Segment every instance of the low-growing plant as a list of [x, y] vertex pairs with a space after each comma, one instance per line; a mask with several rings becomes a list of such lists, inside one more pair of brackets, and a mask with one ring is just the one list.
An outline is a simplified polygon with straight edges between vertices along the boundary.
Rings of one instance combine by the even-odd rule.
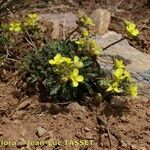
[[38, 15], [35, 13], [31, 14], [28, 14], [24, 17], [19, 20], [17, 19], [13, 19], [11, 22], [7, 23], [2, 23], [0, 26], [0, 43], [2, 43], [1, 46], [0, 53], [5, 55], [6, 53], [6, 48], [7, 46], [7, 51], [9, 54], [9, 58], [6, 59], [9, 60], [13, 60], [16, 62], [26, 55], [27, 54], [32, 50], [37, 48], [40, 45], [42, 45], [44, 37], [43, 33], [39, 27], [38, 24]]
[[[59, 101], [74, 100], [81, 100], [86, 94], [91, 95], [96, 93], [98, 94], [100, 93], [104, 99], [109, 100], [114, 95], [122, 95], [129, 94], [135, 97], [137, 96], [137, 87], [136, 83], [132, 79], [130, 73], [126, 69], [123, 60], [114, 59], [114, 66], [112, 69], [113, 71], [111, 72], [104, 69], [97, 63], [97, 57], [102, 54], [103, 50], [96, 42], [93, 38], [90, 32], [90, 27], [95, 25], [94, 24], [91, 19], [85, 15], [77, 20], [78, 27], [75, 31], [79, 33], [80, 37], [76, 39], [72, 40], [69, 39], [70, 35], [65, 40], [55, 41], [47, 40], [47, 41], [43, 49], [37, 49], [36, 51], [29, 54], [22, 60], [22, 67], [25, 79], [27, 79], [28, 85], [31, 85], [35, 87], [39, 87], [40, 91], [48, 98]], [[139, 34], [138, 31], [132, 23], [126, 21], [125, 23], [127, 27], [126, 28], [128, 32], [132, 36], [136, 36]], [[20, 28], [17, 29], [20, 30]]]
[[0, 0], [0, 17], [7, 15], [9, 11], [15, 11], [19, 9], [20, 8], [22, 8], [26, 6], [25, 2], [27, 1], [23, 0]]

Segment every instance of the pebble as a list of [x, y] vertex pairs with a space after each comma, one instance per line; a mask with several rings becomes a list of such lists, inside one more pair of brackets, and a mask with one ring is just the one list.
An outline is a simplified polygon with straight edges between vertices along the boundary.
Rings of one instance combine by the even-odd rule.
[[42, 137], [45, 133], [46, 135], [47, 130], [44, 128], [40, 126], [37, 128], [37, 136], [40, 137]]
[[17, 143], [16, 144], [18, 148], [24, 147], [28, 145], [27, 144], [25, 140], [24, 139], [17, 141]]
[[84, 130], [88, 132], [92, 131], [87, 127], [85, 127]]
[[23, 137], [27, 134], [27, 130], [25, 129], [24, 128], [21, 132], [21, 136], [23, 136]]
[[31, 102], [32, 101], [28, 100], [23, 102], [15, 109], [19, 111], [20, 110], [26, 109], [30, 104]]
[[0, 136], [4, 135], [2, 134], [4, 133], [0, 131]]
[[85, 108], [80, 105], [79, 104], [75, 102], [76, 103], [72, 103], [67, 106], [67, 108], [71, 111], [80, 111], [86, 113], [86, 112]]
[[87, 132], [86, 135], [86, 139], [91, 140], [89, 139], [93, 139], [93, 134], [92, 134], [89, 132]]
[[120, 143], [121, 147], [126, 148], [128, 147], [127, 143], [123, 140], [121, 140]]
[[146, 111], [146, 115], [149, 116], [150, 116], [150, 109], [147, 109]]
[[131, 146], [131, 150], [137, 150], [137, 146], [135, 144], [131, 144], [130, 148]]

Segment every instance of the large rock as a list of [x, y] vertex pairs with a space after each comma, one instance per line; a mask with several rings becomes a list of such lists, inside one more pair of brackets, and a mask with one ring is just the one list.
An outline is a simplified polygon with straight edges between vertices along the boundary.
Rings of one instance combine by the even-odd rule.
[[[148, 54], [143, 53], [140, 51], [136, 49], [129, 45], [128, 41], [126, 40], [124, 40], [110, 47], [106, 50], [103, 53], [102, 58], [100, 57], [98, 61], [101, 62], [101, 61], [103, 62], [107, 61], [107, 63], [106, 65], [109, 67], [113, 65], [113, 61], [112, 56], [116, 56], [115, 55], [119, 56], [123, 59], [128, 63], [127, 68], [128, 70], [132, 72], [136, 72], [141, 73], [146, 72], [150, 70], [150, 55]], [[103, 48], [116, 41], [120, 39], [121, 39], [122, 36], [121, 35], [116, 33], [117, 32], [110, 31], [109, 32], [102, 36], [98, 36], [96, 37], [98, 44], [102, 46]], [[108, 60], [110, 61], [108, 63], [107, 59]], [[106, 60], [105, 58], [106, 56]]]
[[96, 30], [98, 34], [102, 35], [108, 31], [109, 26], [111, 18], [111, 14], [108, 10], [104, 9], [97, 9], [91, 13], [90, 18], [92, 19], [96, 26]]
[[[110, 47], [106, 50], [103, 52], [102, 56], [98, 58], [98, 62], [101, 66], [107, 70], [111, 70], [113, 66], [113, 60], [114, 56], [117, 56], [119, 58], [124, 60], [124, 61], [127, 65], [127, 70], [132, 74], [133, 78], [137, 81], [140, 88], [140, 93], [145, 96], [150, 97], [150, 55], [148, 54], [143, 53], [140, 51], [129, 45], [128, 41], [126, 40], [124, 40]], [[97, 41], [99, 45], [103, 47], [103, 48], [116, 41], [120, 39], [121, 39], [122, 36], [121, 35], [116, 33], [117, 32], [110, 31], [105, 34], [106, 35], [101, 36], [97, 35], [96, 38]]]
[[64, 37], [68, 32], [69, 31], [77, 27], [76, 20], [76, 15], [75, 15], [72, 13], [55, 14], [53, 13], [49, 13], [45, 14], [40, 14], [39, 17], [39, 21], [41, 25], [40, 25], [44, 32], [46, 32], [52, 39], [56, 39]]

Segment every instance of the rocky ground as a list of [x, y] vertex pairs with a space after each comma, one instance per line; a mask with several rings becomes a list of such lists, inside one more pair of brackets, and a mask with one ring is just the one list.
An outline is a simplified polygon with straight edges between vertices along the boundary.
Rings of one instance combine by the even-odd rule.
[[[87, 104], [81, 105], [77, 103], [63, 104], [55, 104], [39, 102], [38, 96], [28, 98], [28, 97], [20, 100], [14, 97], [14, 88], [10, 85], [0, 83], [0, 116], [1, 114], [0, 123], [0, 144], [2, 150], [19, 150], [17, 149], [27, 150], [80, 150], [78, 149], [85, 150], [85, 149], [92, 150], [108, 149], [119, 150], [125, 150], [129, 149], [134, 150], [149, 150], [150, 142], [150, 99], [140, 96], [134, 100], [127, 97], [115, 97], [111, 105], [100, 103], [97, 107], [87, 102]], [[79, 141], [81, 140], [84, 142], [79, 146], [75, 141]], [[42, 141], [45, 143], [38, 143]]]
[[[22, 97], [21, 92], [16, 86], [16, 76], [15, 74], [6, 80], [0, 81], [0, 150], [73, 150], [150, 150], [150, 68], [150, 55], [142, 52], [149, 52], [149, 41], [150, 37], [149, 24], [149, 5], [143, 0], [139, 2], [134, 0], [130, 1], [123, 1], [119, 4], [117, 0], [112, 0], [116, 5], [112, 5], [98, 2], [92, 5], [89, 5], [89, 1], [82, 2], [79, 7], [75, 6], [80, 2], [76, 1], [69, 1], [69, 3], [61, 3], [55, 1], [56, 5], [48, 1], [44, 1], [34, 10], [40, 14], [40, 23], [44, 30], [49, 29], [47, 31], [53, 39], [61, 38], [65, 38], [68, 32], [76, 27], [76, 16], [87, 11], [92, 11], [101, 6], [108, 9], [110, 12], [106, 11], [104, 13], [98, 12], [94, 17], [98, 16], [102, 22], [97, 22], [96, 34], [95, 38], [100, 45], [104, 47], [121, 38], [123, 32], [121, 28], [123, 27], [120, 18], [131, 19], [135, 21], [141, 28], [141, 33], [139, 41], [130, 41], [124, 40], [108, 49], [98, 60], [99, 64], [104, 68], [109, 70], [112, 66], [112, 61], [114, 56], [124, 59], [128, 65], [127, 69], [132, 73], [139, 86], [139, 95], [137, 99], [132, 99], [129, 97], [114, 97], [111, 104], [107, 104], [98, 100], [92, 100], [87, 98], [84, 103], [79, 104], [75, 102], [59, 104], [41, 101], [38, 94], [31, 97], [25, 95]], [[9, 76], [9, 72], [5, 72], [4, 74]], [[105, 30], [105, 34], [100, 32]], [[144, 42], [142, 48], [140, 44]], [[111, 21], [110, 18], [110, 13], [111, 11]], [[140, 22], [137, 21], [141, 18]]]

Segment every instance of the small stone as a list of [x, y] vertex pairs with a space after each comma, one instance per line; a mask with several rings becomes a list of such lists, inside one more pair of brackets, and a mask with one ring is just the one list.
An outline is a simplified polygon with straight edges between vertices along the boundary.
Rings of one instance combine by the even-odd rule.
[[89, 132], [87, 132], [86, 135], [86, 139], [89, 139], [87, 140], [93, 139], [93, 135]]
[[50, 139], [54, 139], [54, 136], [53, 131], [49, 131], [48, 134]]
[[41, 148], [37, 147], [36, 150], [43, 150]]
[[85, 108], [80, 105], [79, 104], [75, 102], [76, 103], [72, 103], [67, 106], [67, 108], [71, 111], [80, 111], [86, 113], [86, 112]]
[[149, 116], [150, 116], [150, 109], [147, 109], [146, 111], [146, 115]]
[[17, 140], [16, 146], [19, 148], [27, 146], [27, 144], [25, 140], [23, 139], [18, 141]]
[[20, 122], [16, 119], [12, 122], [14, 122], [14, 124], [19, 124]]
[[2, 134], [4, 133], [0, 131], [0, 136], [4, 135]]
[[25, 109], [30, 105], [31, 101], [28, 100], [23, 102], [15, 109], [19, 111], [20, 110], [24, 110]]
[[139, 150], [146, 150], [148, 149], [144, 147], [140, 147]]
[[84, 130], [88, 132], [92, 131], [87, 127], [85, 127]]
[[55, 120], [59, 117], [56, 115], [51, 116], [54, 118], [52, 119], [56, 119]]
[[131, 144], [130, 148], [131, 146], [131, 150], [137, 150], [137, 146], [135, 144]]
[[96, 26], [96, 30], [98, 34], [102, 35], [107, 32], [109, 27], [111, 18], [111, 14], [108, 10], [104, 9], [97, 9], [91, 13], [90, 17], [93, 21]]
[[121, 147], [126, 148], [128, 147], [126, 142], [123, 140], [121, 140], [120, 143]]
[[23, 136], [23, 137], [27, 134], [27, 130], [25, 129], [24, 128], [21, 132], [21, 136]]
[[38, 137], [42, 137], [47, 131], [47, 130], [40, 126], [37, 128], [37, 133], [36, 133]]

